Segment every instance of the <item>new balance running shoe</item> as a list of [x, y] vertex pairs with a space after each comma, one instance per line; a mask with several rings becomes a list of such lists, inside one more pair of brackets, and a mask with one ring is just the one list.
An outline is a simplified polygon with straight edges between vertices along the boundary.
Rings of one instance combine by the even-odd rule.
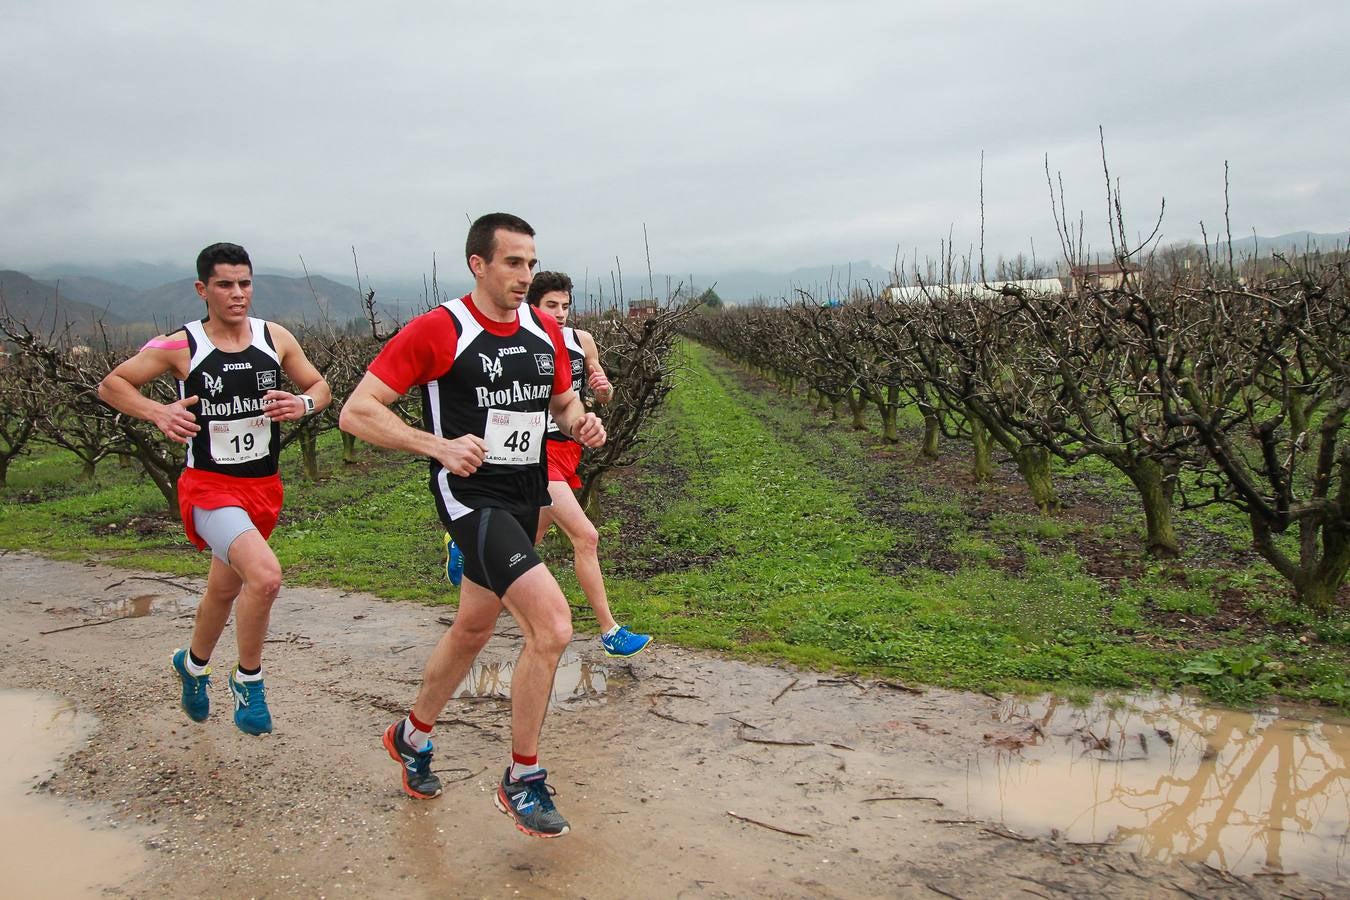
[[440, 780], [430, 769], [433, 750], [430, 740], [421, 751], [415, 749], [402, 737], [403, 723], [401, 719], [392, 725], [384, 733], [382, 743], [392, 759], [401, 764], [403, 788], [408, 795], [417, 799], [431, 799], [440, 794], [442, 789]]
[[186, 667], [188, 650], [180, 648], [174, 651], [171, 658], [171, 666], [181, 683], [181, 706], [191, 720], [198, 722], [206, 721], [209, 714], [209, 701], [208, 690], [210, 669], [208, 668], [199, 676], [193, 676]]
[[624, 626], [620, 626], [617, 631], [609, 635], [602, 635], [600, 639], [606, 654], [611, 657], [631, 657], [642, 651], [652, 640], [650, 635], [632, 633]]
[[552, 800], [553, 789], [546, 784], [547, 771], [542, 769], [517, 781], [511, 781], [508, 767], [494, 796], [494, 803], [498, 810], [512, 817], [517, 828], [525, 834], [537, 837], [552, 838], [566, 834], [569, 830], [569, 824], [556, 809]]
[[242, 682], [238, 680], [238, 667], [236, 666], [229, 679], [229, 685], [235, 701], [234, 720], [240, 730], [252, 736], [272, 732], [272, 721], [266, 701], [263, 679]]

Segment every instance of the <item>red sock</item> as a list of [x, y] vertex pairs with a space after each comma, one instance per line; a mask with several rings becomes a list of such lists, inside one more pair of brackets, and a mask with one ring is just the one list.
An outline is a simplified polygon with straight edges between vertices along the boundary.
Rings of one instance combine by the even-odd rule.
[[417, 730], [429, 733], [431, 732], [434, 724], [422, 723], [411, 710], [408, 717], [411, 723]]

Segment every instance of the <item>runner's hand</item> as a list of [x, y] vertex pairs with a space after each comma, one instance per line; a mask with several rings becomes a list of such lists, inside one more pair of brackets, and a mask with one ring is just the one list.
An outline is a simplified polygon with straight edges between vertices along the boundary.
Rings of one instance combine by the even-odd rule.
[[197, 403], [199, 398], [195, 395], [177, 400], [172, 403], [161, 405], [153, 419], [153, 424], [170, 439], [179, 443], [188, 444], [194, 435], [200, 431], [200, 427], [196, 422], [196, 416], [186, 408]]
[[572, 425], [572, 438], [584, 446], [593, 448], [602, 446], [605, 442], [607, 437], [602, 421], [593, 413], [587, 412]]
[[608, 403], [612, 397], [613, 393], [613, 388], [607, 377], [603, 371], [597, 369], [590, 374], [588, 382], [597, 400], [601, 403]]
[[443, 445], [443, 451], [435, 457], [452, 474], [462, 477], [468, 477], [481, 466], [486, 455], [487, 445], [479, 436], [470, 434], [451, 440], [446, 440]]
[[278, 390], [268, 390], [263, 398], [263, 414], [272, 421], [277, 422], [296, 420], [305, 417], [305, 403], [298, 395]]

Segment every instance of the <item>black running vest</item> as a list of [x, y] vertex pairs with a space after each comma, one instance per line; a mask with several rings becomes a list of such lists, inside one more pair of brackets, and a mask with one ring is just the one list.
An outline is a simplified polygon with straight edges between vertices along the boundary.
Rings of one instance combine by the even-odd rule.
[[[569, 326], [561, 329], [569, 356], [572, 380], [572, 390], [576, 392], [578, 396], [584, 398], [584, 391], [586, 387], [586, 378], [584, 370], [584, 352], [576, 335], [575, 329]], [[570, 439], [561, 432], [553, 418], [549, 415], [548, 422], [547, 439], [565, 441]]]
[[429, 314], [450, 315], [457, 335], [455, 359], [447, 372], [421, 387], [424, 428], [448, 440], [474, 433], [489, 444], [489, 458], [473, 473], [465, 478], [449, 472], [435, 458], [430, 458], [430, 488], [444, 520], [454, 520], [473, 510], [488, 507], [528, 513], [551, 502], [547, 491], [547, 463], [543, 448], [548, 406], [552, 395], [556, 350], [535, 309], [523, 304], [519, 309], [519, 326], [509, 338], [495, 335], [480, 325], [461, 298], [455, 298]]
[[187, 408], [196, 415], [200, 430], [188, 445], [186, 467], [239, 477], [266, 477], [277, 473], [280, 448], [280, 425], [262, 416], [262, 399], [268, 390], [280, 389], [281, 370], [278, 355], [265, 322], [251, 316], [252, 344], [238, 352], [225, 352], [213, 346], [200, 320], [184, 324], [191, 360], [186, 378], [178, 382], [179, 398], [198, 396], [198, 403]]

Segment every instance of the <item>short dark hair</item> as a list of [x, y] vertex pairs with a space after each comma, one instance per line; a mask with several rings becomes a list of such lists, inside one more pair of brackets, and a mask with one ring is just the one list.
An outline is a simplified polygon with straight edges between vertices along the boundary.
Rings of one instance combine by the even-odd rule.
[[534, 237], [536, 232], [526, 221], [519, 217], [508, 213], [492, 213], [480, 217], [471, 224], [466, 242], [466, 264], [472, 256], [478, 256], [491, 263], [495, 249], [495, 234], [498, 229]]
[[546, 294], [559, 291], [565, 292], [571, 300], [574, 284], [566, 273], [548, 271], [536, 273], [527, 291], [526, 302], [532, 306], [538, 306], [542, 298]]
[[251, 274], [253, 268], [247, 251], [240, 245], [222, 242], [213, 244], [203, 249], [197, 258], [196, 267], [198, 278], [202, 283], [207, 283], [217, 264], [236, 265], [247, 265]]

